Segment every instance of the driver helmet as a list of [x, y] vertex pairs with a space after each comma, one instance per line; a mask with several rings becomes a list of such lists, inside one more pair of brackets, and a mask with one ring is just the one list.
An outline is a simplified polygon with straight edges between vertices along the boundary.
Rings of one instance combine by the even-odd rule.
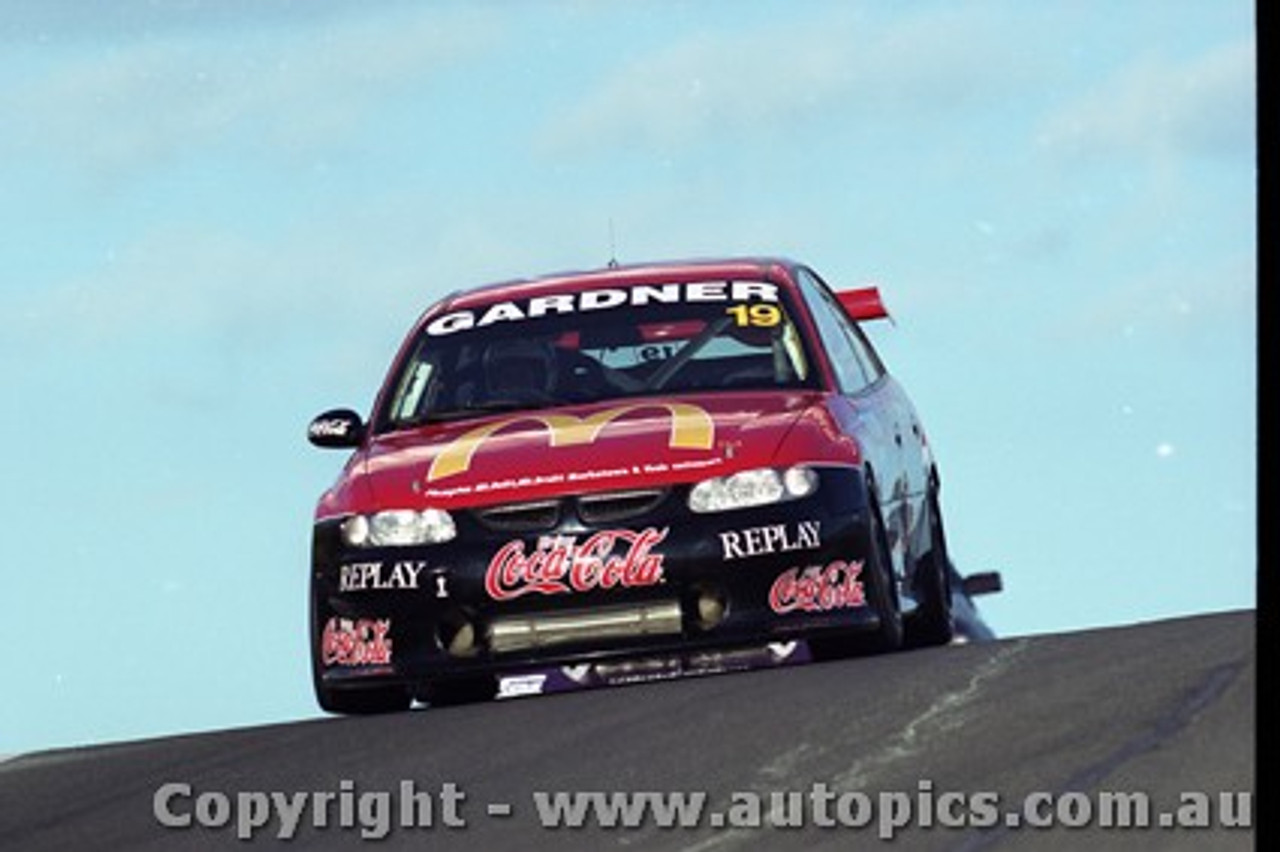
[[549, 341], [519, 338], [496, 341], [488, 346], [483, 355], [483, 369], [487, 391], [494, 396], [507, 392], [532, 392], [545, 395], [552, 394], [556, 379], [556, 361], [554, 348]]

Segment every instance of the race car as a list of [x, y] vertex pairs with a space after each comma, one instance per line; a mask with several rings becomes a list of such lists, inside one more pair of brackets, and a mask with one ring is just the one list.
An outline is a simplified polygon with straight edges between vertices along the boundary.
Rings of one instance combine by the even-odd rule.
[[701, 661], [788, 657], [801, 642], [814, 658], [949, 643], [956, 634], [953, 581], [939, 500], [940, 474], [921, 419], [859, 326], [887, 315], [877, 288], [834, 292], [809, 266], [784, 258], [733, 258], [618, 266], [496, 284], [448, 296], [425, 310], [399, 349], [367, 420], [351, 409], [331, 409], [310, 422], [312, 444], [355, 451], [315, 510], [310, 595], [310, 642], [315, 692], [321, 709], [339, 713], [372, 713], [493, 696], [503, 674], [556, 670], [584, 679], [613, 671], [624, 678]]

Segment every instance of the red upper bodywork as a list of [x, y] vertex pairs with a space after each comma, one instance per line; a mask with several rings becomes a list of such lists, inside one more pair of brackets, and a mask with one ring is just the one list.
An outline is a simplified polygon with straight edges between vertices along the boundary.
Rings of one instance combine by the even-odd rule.
[[523, 413], [504, 414], [395, 432], [373, 438], [365, 450], [354, 457], [341, 486], [323, 496], [317, 517], [394, 508], [456, 508], [500, 502], [522, 502], [560, 494], [651, 487], [692, 482], [745, 469], [803, 463], [856, 464], [859, 459], [856, 444], [837, 430], [820, 392], [743, 392], [708, 395], [627, 399]]
[[[751, 468], [809, 463], [858, 465], [862, 454], [832, 401], [840, 398], [824, 391], [766, 390], [647, 396], [476, 417], [371, 435], [353, 456], [338, 483], [321, 498], [316, 518], [394, 508], [445, 508], [530, 501], [559, 494], [650, 487], [687, 483]], [[462, 310], [556, 294], [674, 282], [745, 280], [766, 281], [791, 292], [796, 289], [789, 262], [773, 258], [646, 265], [558, 275], [494, 285], [449, 297], [426, 311], [406, 340], [390, 373], [394, 375], [421, 329], [435, 317]], [[858, 320], [886, 315], [874, 287], [840, 302]], [[825, 388], [833, 387], [831, 365], [820, 355], [814, 365]], [[796, 319], [803, 335], [816, 340], [811, 317], [804, 311]], [[393, 390], [388, 382], [378, 397], [377, 409]]]

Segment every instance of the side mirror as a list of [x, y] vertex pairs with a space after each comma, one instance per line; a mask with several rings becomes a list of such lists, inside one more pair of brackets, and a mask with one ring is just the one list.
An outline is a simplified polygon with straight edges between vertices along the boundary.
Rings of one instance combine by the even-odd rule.
[[965, 594], [970, 597], [1001, 592], [1003, 588], [1002, 578], [999, 572], [992, 571], [976, 573], [966, 576], [962, 579], [962, 587]]
[[307, 436], [311, 444], [323, 448], [355, 448], [364, 440], [366, 428], [360, 415], [349, 409], [334, 409], [325, 412], [313, 419], [308, 427]]

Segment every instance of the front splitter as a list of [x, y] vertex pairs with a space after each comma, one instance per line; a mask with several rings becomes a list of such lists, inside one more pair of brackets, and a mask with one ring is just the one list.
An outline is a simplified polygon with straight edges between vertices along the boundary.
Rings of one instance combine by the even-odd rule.
[[807, 663], [813, 659], [807, 643], [802, 639], [734, 649], [658, 655], [617, 661], [595, 662], [549, 667], [531, 667], [499, 674], [497, 698], [502, 699], [567, 692], [599, 687], [677, 679]]

